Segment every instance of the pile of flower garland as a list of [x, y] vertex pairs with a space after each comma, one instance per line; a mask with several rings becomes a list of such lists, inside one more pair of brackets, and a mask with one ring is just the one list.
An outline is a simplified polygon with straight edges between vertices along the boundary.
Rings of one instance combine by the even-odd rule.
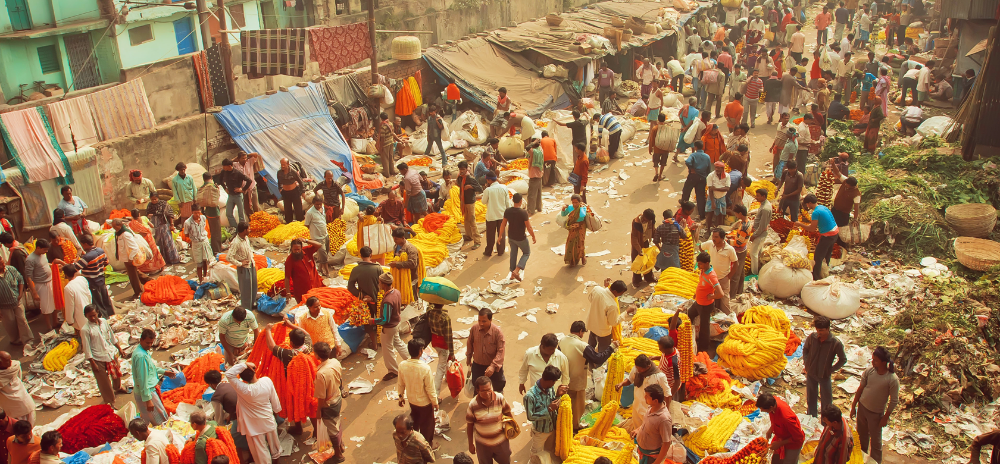
[[87, 407], [56, 430], [62, 435], [63, 443], [62, 452], [73, 454], [83, 449], [102, 445], [109, 442], [114, 443], [125, 437], [128, 433], [125, 423], [110, 405], [103, 404]]

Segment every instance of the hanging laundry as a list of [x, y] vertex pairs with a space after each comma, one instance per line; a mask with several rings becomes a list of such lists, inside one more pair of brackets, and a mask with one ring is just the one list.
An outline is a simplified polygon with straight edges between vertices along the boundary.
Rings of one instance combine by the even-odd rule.
[[9, 153], [16, 163], [23, 177], [30, 182], [39, 182], [59, 177], [72, 177], [67, 175], [71, 171], [67, 160], [56, 139], [47, 117], [40, 106], [23, 110], [0, 114], [0, 128]]
[[405, 82], [401, 87], [396, 96], [396, 100], [395, 115], [401, 117], [410, 116], [418, 105], [416, 103], [410, 89], [411, 87]]
[[364, 107], [357, 107], [349, 110], [350, 118], [349, 129], [351, 138], [367, 138], [371, 126], [369, 116]]
[[371, 55], [371, 45], [367, 23], [356, 23], [343, 26], [327, 27], [315, 27], [309, 28], [310, 40], [310, 60], [318, 62], [321, 74], [327, 74], [368, 59]]
[[415, 102], [415, 106], [420, 106], [423, 104], [422, 97], [422, 93], [420, 87], [415, 78], [412, 76], [407, 79], [407, 86], [408, 86], [414, 102]]
[[134, 79], [129, 81], [101, 91], [91, 94], [86, 97], [102, 135], [104, 141], [127, 135], [155, 127], [156, 123], [141, 79]]
[[257, 78], [267, 75], [286, 75], [299, 77], [303, 76], [305, 63], [305, 46], [306, 28], [289, 28], [287, 29], [269, 29], [240, 32], [242, 54], [243, 72], [251, 78]]
[[203, 111], [215, 105], [212, 86], [209, 75], [209, 69], [205, 50], [192, 55], [193, 64], [199, 87], [199, 97]]
[[205, 51], [208, 68], [208, 74], [211, 85], [215, 106], [224, 106], [233, 103], [229, 97], [229, 90], [225, 73], [220, 44], [215, 44]]
[[49, 116], [55, 136], [63, 152], [73, 152], [97, 143], [100, 139], [90, 108], [85, 98], [71, 98], [46, 105], [46, 110]]

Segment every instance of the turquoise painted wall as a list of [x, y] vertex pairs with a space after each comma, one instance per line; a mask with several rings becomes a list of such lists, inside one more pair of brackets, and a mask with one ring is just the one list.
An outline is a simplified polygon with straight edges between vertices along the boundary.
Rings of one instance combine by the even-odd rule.
[[62, 25], [79, 22], [100, 19], [100, 13], [98, 5], [95, 0], [51, 0], [54, 7], [53, 15], [57, 24]]
[[[185, 16], [192, 16], [192, 24], [195, 29], [195, 33], [191, 35], [199, 50], [202, 49], [200, 31], [197, 27], [197, 18], [194, 13], [186, 10], [180, 10], [184, 12], [172, 16], [155, 20], [130, 22], [124, 26], [118, 26], [118, 33], [116, 38], [121, 68], [125, 69], [150, 63], [179, 55], [173, 22]], [[142, 26], [147, 24], [152, 25], [153, 40], [136, 46], [132, 46], [127, 29]]]
[[56, 25], [51, 2], [50, 0], [27, 0], [28, 8], [32, 23], [32, 29], [39, 29], [53, 27]]
[[12, 32], [13, 30], [8, 12], [6, 7], [4, 4], [4, 8], [0, 8], [0, 33]]
[[[7, 100], [19, 94], [19, 84], [31, 84], [35, 81], [44, 81], [51, 84], [58, 84], [65, 90], [69, 66], [62, 40], [58, 37], [46, 37], [38, 39], [10, 41], [0, 41], [0, 67], [3, 71], [0, 75], [0, 85]], [[38, 58], [37, 48], [48, 45], [57, 45], [60, 50], [61, 67], [60, 71], [42, 74]]]

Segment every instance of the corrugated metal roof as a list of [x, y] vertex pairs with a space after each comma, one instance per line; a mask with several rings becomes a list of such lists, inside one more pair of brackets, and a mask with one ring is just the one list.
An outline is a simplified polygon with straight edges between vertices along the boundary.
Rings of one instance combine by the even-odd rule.
[[977, 19], [994, 19], [1000, 4], [1000, 0], [947, 0], [942, 2], [942, 14], [945, 18], [974, 20]]

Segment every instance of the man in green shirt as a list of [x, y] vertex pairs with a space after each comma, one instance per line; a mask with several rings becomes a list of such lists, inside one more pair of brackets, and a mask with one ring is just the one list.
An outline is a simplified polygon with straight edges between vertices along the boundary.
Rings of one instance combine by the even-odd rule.
[[[218, 323], [219, 339], [224, 349], [225, 361], [228, 366], [232, 366], [241, 355], [252, 346], [252, 341], [258, 338], [260, 330], [254, 314], [241, 307], [239, 307], [222, 315]], [[251, 340], [250, 334], [251, 330], [254, 336]]]
[[157, 367], [152, 358], [150, 352], [155, 341], [156, 336], [154, 331], [147, 328], [142, 331], [140, 338], [139, 345], [134, 351], [131, 358], [131, 363], [134, 386], [134, 395], [141, 418], [153, 425], [158, 425], [166, 421], [167, 414], [156, 389], [162, 375], [172, 378], [176, 375], [173, 370], [165, 370]]

